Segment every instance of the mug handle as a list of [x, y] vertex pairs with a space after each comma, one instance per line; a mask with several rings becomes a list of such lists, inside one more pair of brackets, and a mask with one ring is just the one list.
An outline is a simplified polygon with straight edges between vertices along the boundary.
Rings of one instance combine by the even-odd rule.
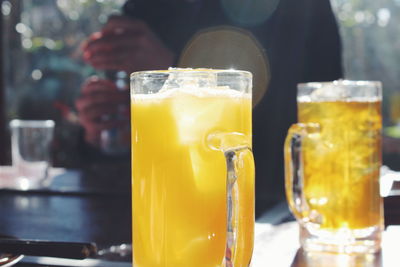
[[[226, 185], [227, 224], [227, 233], [225, 255], [225, 267], [234, 267], [236, 262], [240, 261], [237, 251], [238, 243], [238, 239], [247, 240], [243, 232], [239, 235], [240, 221], [239, 216], [239, 209], [244, 193], [239, 190], [239, 183], [247, 179], [246, 174], [249, 173], [252, 180], [255, 176], [254, 167], [254, 159], [251, 147], [244, 134], [238, 133], [218, 133], [212, 134], [208, 137], [209, 144], [212, 149], [222, 151], [225, 157], [227, 170]], [[253, 240], [253, 235], [249, 239]], [[253, 216], [254, 218], [254, 207], [253, 209]], [[246, 156], [248, 160], [244, 160]], [[246, 173], [247, 167], [249, 171]]]
[[284, 149], [285, 173], [285, 183], [286, 195], [290, 209], [297, 220], [301, 223], [309, 222], [311, 220], [310, 215], [316, 216], [315, 211], [312, 212], [307, 202], [304, 192], [304, 173], [303, 148], [302, 148], [304, 139], [311, 134], [319, 134], [320, 130], [320, 125], [316, 123], [298, 123], [293, 125], [288, 129], [288, 134], [285, 140]]

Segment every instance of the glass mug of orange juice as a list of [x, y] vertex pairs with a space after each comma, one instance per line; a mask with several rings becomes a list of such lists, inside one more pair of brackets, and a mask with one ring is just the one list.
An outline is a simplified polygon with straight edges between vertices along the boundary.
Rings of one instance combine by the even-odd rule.
[[380, 82], [364, 81], [341, 81], [299, 84], [297, 100], [298, 106], [298, 123], [291, 126], [284, 146], [285, 156], [286, 194], [290, 208], [300, 225], [300, 242], [305, 251], [323, 251], [343, 253], [373, 253], [380, 250], [383, 221], [383, 206], [379, 188], [379, 179], [381, 163], [381, 132], [382, 124], [381, 109], [382, 91]]
[[190, 69], [170, 69], [163, 71], [152, 71], [138, 72], [131, 74], [132, 165], [132, 173], [133, 263], [135, 267], [215, 267], [219, 266], [246, 267], [250, 264], [253, 246], [254, 210], [254, 164], [251, 148], [251, 100], [252, 76], [249, 72], [232, 70]]

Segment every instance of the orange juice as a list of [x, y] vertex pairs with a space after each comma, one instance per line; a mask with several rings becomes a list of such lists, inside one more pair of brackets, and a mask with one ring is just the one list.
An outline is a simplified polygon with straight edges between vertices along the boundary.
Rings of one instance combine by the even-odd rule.
[[[226, 178], [227, 174], [224, 153], [209, 146], [207, 137], [214, 133], [241, 133], [251, 142], [251, 97], [243, 93], [223, 87], [196, 91], [181, 89], [162, 90], [155, 94], [144, 94], [132, 95], [132, 186], [133, 226], [133, 262], [135, 267], [224, 267], [224, 261], [227, 235], [226, 188]], [[250, 262], [253, 246], [254, 202], [254, 167], [248, 167], [238, 180], [239, 198], [238, 246], [235, 267], [247, 267]]]
[[351, 230], [374, 229], [379, 229], [383, 223], [382, 199], [379, 192], [379, 175], [381, 163], [381, 128], [382, 122], [380, 110], [382, 101], [334, 101], [304, 102], [298, 101], [298, 111], [299, 122], [306, 123], [318, 123], [320, 127], [320, 134], [311, 134], [304, 139], [303, 148], [304, 172], [304, 190], [308, 207], [320, 214], [311, 220], [317, 220], [322, 229], [332, 230], [347, 229]]

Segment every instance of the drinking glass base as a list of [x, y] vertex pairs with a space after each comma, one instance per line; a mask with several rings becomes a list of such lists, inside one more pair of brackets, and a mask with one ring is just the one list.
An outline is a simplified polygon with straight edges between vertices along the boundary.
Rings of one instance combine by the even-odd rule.
[[381, 249], [381, 243], [382, 231], [380, 227], [371, 227], [366, 229], [358, 230], [341, 229], [334, 232], [326, 230], [319, 230], [308, 229], [304, 226], [300, 226], [300, 243], [304, 251], [311, 252], [322, 252], [346, 254], [371, 254], [379, 252]]

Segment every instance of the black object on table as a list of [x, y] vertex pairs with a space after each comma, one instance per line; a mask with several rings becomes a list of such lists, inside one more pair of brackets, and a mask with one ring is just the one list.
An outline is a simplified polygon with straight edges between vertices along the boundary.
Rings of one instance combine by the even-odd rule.
[[37, 256], [58, 257], [62, 258], [79, 259], [85, 259], [91, 256], [96, 256], [97, 248], [95, 244], [91, 243], [69, 242], [46, 241], [42, 240], [26, 240], [10, 238], [0, 238], [0, 250], [2, 253], [19, 254]]

